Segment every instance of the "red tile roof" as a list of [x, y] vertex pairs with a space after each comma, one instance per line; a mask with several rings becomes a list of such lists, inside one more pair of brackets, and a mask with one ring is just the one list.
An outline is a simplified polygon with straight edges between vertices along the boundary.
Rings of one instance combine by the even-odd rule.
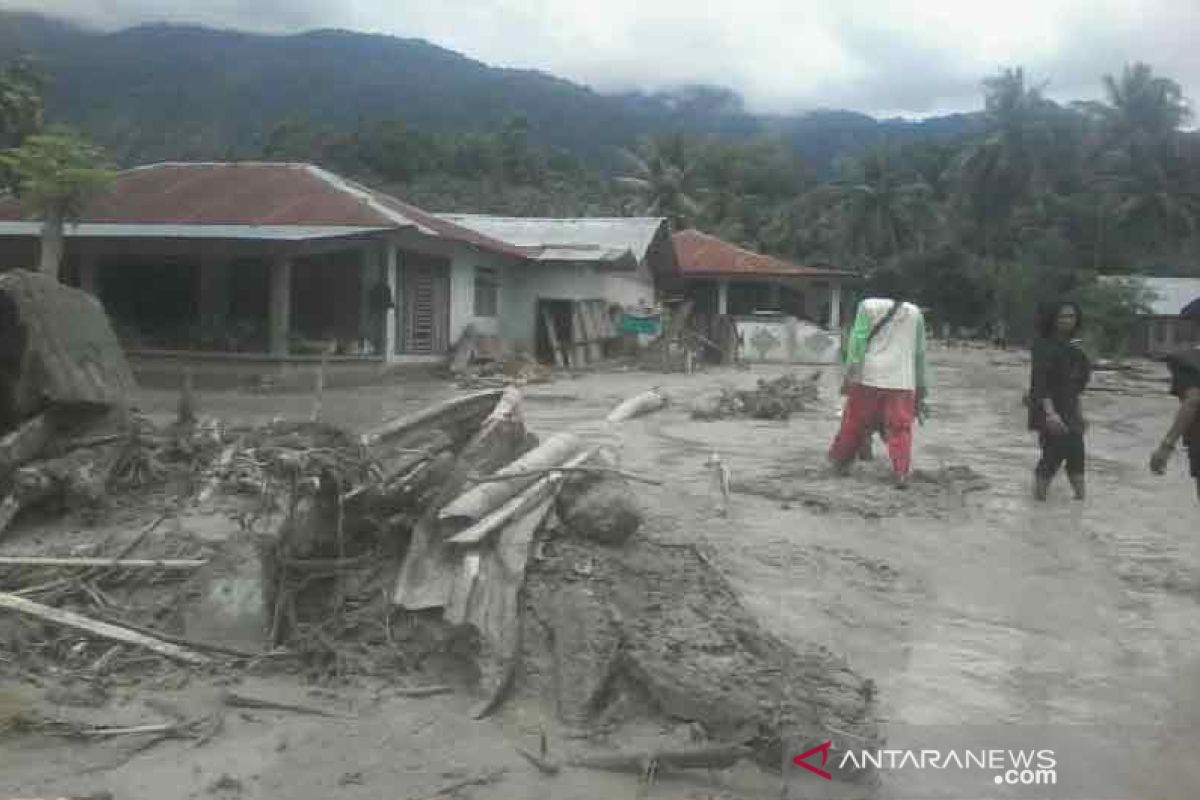
[[[397, 228], [418, 228], [427, 233], [519, 257], [524, 254], [513, 246], [426, 213], [395, 198], [367, 188], [310, 164], [246, 162], [238, 163], [161, 163], [120, 171], [111, 189], [88, 204], [79, 222], [136, 225], [214, 225]], [[11, 198], [0, 198], [0, 221], [16, 221], [28, 218], [23, 209]]]
[[693, 229], [689, 229], [674, 234], [673, 238], [679, 274], [684, 277], [756, 277], [782, 277], [789, 276], [812, 277], [831, 276], [849, 274], [843, 271], [825, 267], [803, 266], [774, 257], [749, 250]]

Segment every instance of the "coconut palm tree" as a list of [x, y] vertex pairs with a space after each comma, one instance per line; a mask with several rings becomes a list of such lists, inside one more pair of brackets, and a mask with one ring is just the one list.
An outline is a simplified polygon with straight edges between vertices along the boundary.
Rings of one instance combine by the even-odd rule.
[[930, 187], [909, 171], [900, 168], [884, 148], [873, 148], [858, 160], [843, 164], [846, 179], [815, 189], [814, 194], [825, 203], [826, 221], [833, 220], [839, 230], [842, 245], [847, 254], [871, 260], [892, 258], [909, 248], [921, 252], [930, 244], [938, 226], [939, 218]]
[[702, 212], [702, 206], [696, 198], [699, 190], [696, 184], [695, 165], [691, 147], [680, 133], [644, 141], [634, 150], [620, 150], [631, 172], [615, 179], [618, 185], [632, 192], [638, 199], [637, 209], [642, 213], [669, 218], [675, 229], [680, 230], [691, 226]]
[[1087, 104], [1086, 108], [1099, 118], [1104, 130], [1104, 138], [1108, 146], [1145, 148], [1164, 143], [1172, 139], [1182, 125], [1191, 118], [1191, 112], [1180, 85], [1173, 80], [1155, 74], [1149, 65], [1139, 62], [1125, 67], [1120, 76], [1106, 75], [1103, 80], [1107, 102]]
[[1035, 199], [1049, 188], [1049, 170], [1047, 159], [1052, 141], [1051, 115], [1057, 106], [1042, 96], [1042, 86], [1028, 84], [1023, 68], [1005, 70], [998, 75], [985, 80], [985, 112], [991, 131], [985, 138], [964, 149], [955, 165], [958, 187], [956, 207], [982, 234], [981, 250], [986, 254], [993, 254], [1018, 204], [1027, 199]]

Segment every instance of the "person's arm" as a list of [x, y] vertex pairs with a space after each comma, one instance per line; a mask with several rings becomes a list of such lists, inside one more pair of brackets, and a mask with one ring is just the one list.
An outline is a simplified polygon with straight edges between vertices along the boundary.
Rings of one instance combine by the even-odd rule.
[[923, 315], [918, 315], [916, 325], [914, 351], [915, 382], [918, 400], [927, 399], [929, 383], [927, 379], [926, 364], [926, 335]]
[[1177, 442], [1193, 425], [1200, 414], [1200, 387], [1190, 387], [1185, 391], [1172, 424], [1151, 458], [1151, 471], [1160, 474], [1164, 471], [1167, 461], [1174, 450]]
[[1051, 394], [1052, 372], [1054, 368], [1052, 354], [1049, 345], [1042, 340], [1033, 345], [1031, 362], [1030, 401], [1043, 411], [1047, 426], [1051, 431], [1060, 432], [1065, 429], [1065, 425], [1054, 409]]
[[864, 305], [860, 304], [857, 310], [854, 322], [850, 331], [845, 352], [845, 361], [846, 365], [862, 363], [865, 357], [867, 346], [867, 340], [870, 334], [871, 321]]

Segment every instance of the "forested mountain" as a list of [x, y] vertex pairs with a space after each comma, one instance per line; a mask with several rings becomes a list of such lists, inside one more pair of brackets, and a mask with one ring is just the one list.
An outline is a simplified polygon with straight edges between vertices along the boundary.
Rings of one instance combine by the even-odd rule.
[[421, 40], [327, 30], [287, 36], [268, 36], [184, 26], [146, 25], [112, 33], [95, 33], [39, 15], [0, 12], [0, 63], [20, 52], [32, 53], [50, 79], [46, 91], [49, 117], [86, 129], [124, 163], [169, 158], [199, 158], [253, 153], [280, 120], [300, 121], [317, 129], [350, 130], [362, 121], [397, 120], [426, 133], [493, 132], [511, 117], [525, 117], [533, 142], [556, 147], [601, 168], [615, 167], [615, 150], [644, 135], [674, 131], [745, 138], [770, 133], [795, 146], [819, 174], [827, 173], [835, 156], [884, 139], [904, 141], [928, 137], [954, 137], [970, 127], [969, 117], [950, 117], [922, 122], [880, 121], [852, 112], [826, 111], [797, 116], [764, 117], [747, 114], [734, 94], [704, 86], [672, 93], [608, 95], [540, 72], [494, 68]]
[[[930, 309], [932, 319], [974, 328], [1003, 320], [1016, 337], [1028, 334], [1038, 299], [1069, 292], [1082, 300], [1106, 349], [1119, 349], [1140, 306], [1138, 294], [1095, 280], [1102, 273], [1200, 275], [1200, 138], [1188, 128], [1193, 113], [1178, 83], [1144, 63], [1116, 64], [1097, 78], [1103, 101], [1062, 103], [1044, 96], [1041, 83], [1018, 66], [981, 77], [981, 108], [973, 113], [920, 121], [882, 120], [843, 110], [774, 117], [748, 114], [736, 94], [714, 87], [690, 87], [667, 93], [607, 95], [537, 72], [493, 68], [422, 41], [331, 31], [272, 37], [190, 27], [148, 26], [102, 35], [38, 16], [0, 15], [0, 148], [15, 144], [41, 128], [67, 122], [104, 145], [118, 164], [170, 159], [259, 159], [311, 161], [385, 189], [429, 210], [552, 216], [654, 214], [787, 259], [827, 261], [862, 273], [869, 289], [912, 298]], [[31, 53], [35, 64], [13, 59]]]

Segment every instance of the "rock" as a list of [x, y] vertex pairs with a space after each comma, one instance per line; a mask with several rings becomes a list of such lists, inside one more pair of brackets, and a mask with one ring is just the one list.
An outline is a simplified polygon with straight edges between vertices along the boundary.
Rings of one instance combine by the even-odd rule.
[[627, 480], [608, 475], [570, 482], [559, 496], [558, 512], [567, 530], [577, 536], [604, 544], [613, 545], [623, 544], [639, 529], [643, 516], [634, 501], [632, 490]]

